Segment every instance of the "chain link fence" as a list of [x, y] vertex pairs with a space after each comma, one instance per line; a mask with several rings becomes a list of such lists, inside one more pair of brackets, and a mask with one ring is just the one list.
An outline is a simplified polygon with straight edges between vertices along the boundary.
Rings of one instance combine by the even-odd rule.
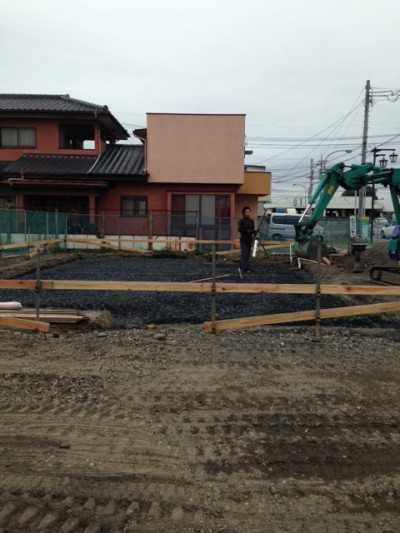
[[[142, 248], [147, 247], [147, 239], [178, 238], [188, 238], [200, 241], [212, 240], [217, 241], [233, 241], [238, 239], [239, 235], [237, 231], [238, 219], [203, 217], [194, 212], [190, 212], [180, 215], [173, 215], [167, 212], [152, 212], [144, 216], [124, 216], [104, 214], [92, 216], [86, 214], [31, 211], [8, 209], [0, 209], [0, 246], [32, 243], [37, 241], [61, 239], [77, 237], [90, 237], [104, 239], [110, 238], [117, 240], [125, 237], [136, 238], [143, 241]], [[348, 218], [338, 218], [321, 218], [317, 223], [324, 228], [324, 238], [326, 243], [332, 246], [344, 247], [348, 245], [350, 238], [350, 222]], [[222, 243], [217, 245], [216, 250], [227, 250], [232, 248], [232, 243]], [[380, 237], [380, 229], [374, 229], [372, 240], [377, 241]], [[206, 243], [202, 243], [195, 246], [204, 250], [210, 250], [211, 246]], [[263, 227], [263, 239], [268, 238], [268, 230]], [[13, 253], [17, 253], [17, 249], [13, 249]]]

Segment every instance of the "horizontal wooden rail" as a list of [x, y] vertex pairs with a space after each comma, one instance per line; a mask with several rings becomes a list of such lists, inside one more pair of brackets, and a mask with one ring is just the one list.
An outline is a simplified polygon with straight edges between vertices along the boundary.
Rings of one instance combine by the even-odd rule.
[[[180, 292], [209, 293], [214, 289], [212, 283], [198, 282], [167, 282], [145, 281], [120, 281], [60, 280], [43, 280], [38, 283], [41, 290], [66, 290], [119, 291]], [[240, 283], [216, 283], [215, 292], [225, 294], [244, 293], [253, 294], [295, 294], [316, 295], [316, 286], [312, 284], [266, 284], [256, 283], [252, 284]], [[331, 285], [321, 285], [320, 290], [322, 295], [354, 295], [377, 296], [400, 296], [400, 286], [349, 285]], [[36, 290], [37, 286], [36, 280], [21, 280], [0, 280], [0, 289]]]
[[45, 245], [52, 245], [60, 243], [65, 241], [62, 239], [57, 239], [55, 240], [42, 240], [38, 241], [21, 243], [9, 244], [0, 246], [0, 251], [4, 251], [16, 249], [28, 248], [32, 248], [39, 247]]
[[[109, 247], [118, 249], [118, 243], [123, 244], [159, 244], [164, 243], [169, 245], [188, 244], [227, 244], [234, 245], [238, 240], [219, 240], [191, 239], [183, 237], [179, 239], [171, 237], [163, 237], [151, 239], [136, 239], [132, 237], [106, 238], [88, 238], [70, 237], [67, 235], [62, 239], [44, 239], [40, 241], [15, 243], [16, 244], [4, 244], [0, 246], [0, 251], [14, 250], [21, 248], [33, 248], [45, 245], [55, 245], [61, 243], [71, 243], [97, 245], [101, 247]], [[292, 246], [294, 242], [284, 241], [259, 241], [259, 244], [269, 249], [288, 247]], [[133, 250], [130, 248], [122, 248], [130, 251]]]
[[[230, 240], [214, 240], [196, 239], [182, 238], [166, 237], [149, 239], [143, 238], [144, 239], [126, 238], [123, 237], [119, 238], [102, 238], [94, 239], [71, 237], [67, 236], [66, 241], [67, 242], [83, 244], [101, 245], [103, 244], [110, 245], [110, 242], [114, 243], [145, 244], [150, 243], [155, 244], [165, 243], [170, 245], [177, 244], [226, 244], [233, 245], [238, 242], [238, 239]], [[286, 247], [294, 246], [294, 241], [258, 241], [258, 244], [272, 249]]]
[[[254, 327], [276, 324], [316, 320], [316, 310], [289, 313], [286, 313], [242, 318], [217, 321], [213, 324], [212, 322], [205, 322], [202, 328], [206, 331], [214, 331]], [[388, 302], [384, 303], [372, 304], [354, 306], [324, 309], [319, 310], [319, 319], [338, 318], [352, 316], [372, 314], [392, 313], [400, 311], [400, 302]]]

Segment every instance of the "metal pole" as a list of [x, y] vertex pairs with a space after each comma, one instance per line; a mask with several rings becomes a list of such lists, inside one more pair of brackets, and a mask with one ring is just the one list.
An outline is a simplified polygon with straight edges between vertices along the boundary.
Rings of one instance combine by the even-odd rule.
[[310, 182], [308, 192], [308, 198], [312, 198], [311, 197], [313, 193], [314, 177], [314, 161], [312, 158], [310, 161]]
[[[373, 182], [372, 189], [371, 207], [370, 228], [370, 233], [371, 231], [370, 239], [371, 244], [373, 241], [373, 231], [374, 211], [374, 205], [375, 189], [375, 185]], [[376, 149], [371, 150], [373, 154], [373, 165], [375, 168], [377, 153], [378, 149], [374, 148]]]
[[121, 235], [120, 220], [120, 216], [117, 216], [117, 222], [118, 240], [118, 250], [121, 251]]
[[[371, 92], [370, 80], [367, 80], [365, 90], [364, 116], [363, 135], [362, 145], [361, 164], [367, 163], [366, 162], [368, 131], [369, 112], [369, 108], [371, 101], [370, 91]], [[361, 235], [362, 224], [362, 220], [365, 216], [365, 208], [366, 188], [362, 187], [359, 191], [359, 211], [358, 216], [359, 228], [359, 232]]]
[[214, 335], [216, 332], [216, 252], [216, 247], [214, 242], [212, 245], [212, 279], [211, 302], [211, 331]]
[[153, 212], [150, 210], [149, 209], [148, 216], [148, 249], [149, 251], [153, 251], [153, 241], [152, 243], [153, 235]]
[[373, 229], [374, 219], [374, 206], [375, 188], [375, 184], [372, 184], [372, 192], [371, 205], [370, 224], [370, 231], [371, 233], [370, 238], [370, 242], [373, 242], [373, 237], [374, 233]]
[[36, 320], [39, 321], [40, 313], [40, 253], [37, 254], [36, 272], [36, 276], [35, 297], [35, 302]]
[[321, 243], [322, 242], [318, 241], [317, 250], [317, 259], [316, 294], [316, 311], [315, 334], [315, 339], [319, 341], [320, 339], [320, 309], [321, 287]]

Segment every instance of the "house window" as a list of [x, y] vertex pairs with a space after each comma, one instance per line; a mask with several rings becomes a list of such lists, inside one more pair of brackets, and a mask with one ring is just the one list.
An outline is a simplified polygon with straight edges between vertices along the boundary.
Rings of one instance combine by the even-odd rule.
[[212, 225], [216, 223], [216, 219], [226, 218], [230, 218], [230, 197], [225, 195], [180, 195], [172, 195], [172, 215], [185, 215], [185, 220], [186, 224], [195, 224], [197, 218], [201, 225]]
[[121, 198], [121, 207], [120, 211], [122, 216], [143, 216], [147, 215], [147, 197], [141, 196], [125, 196]]
[[95, 148], [94, 126], [90, 124], [60, 124], [59, 129], [59, 143], [60, 149], [65, 149], [86, 150]]
[[171, 234], [176, 235], [194, 237], [200, 239], [222, 240], [230, 238], [230, 196], [226, 195], [188, 194], [189, 195], [177, 194], [173, 194], [171, 198]]
[[4, 128], [0, 128], [0, 146], [3, 148], [16, 148], [20, 147], [27, 148], [36, 148], [36, 132], [35, 128], [16, 128], [6, 127]]

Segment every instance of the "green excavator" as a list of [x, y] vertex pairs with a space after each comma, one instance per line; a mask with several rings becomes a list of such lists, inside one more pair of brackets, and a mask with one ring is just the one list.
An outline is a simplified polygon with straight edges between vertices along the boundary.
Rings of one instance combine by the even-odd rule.
[[319, 184], [312, 196], [307, 207], [300, 220], [295, 226], [296, 233], [294, 251], [299, 258], [316, 259], [319, 246], [322, 260], [329, 264], [329, 256], [332, 252], [325, 242], [321, 242], [320, 238], [313, 234], [313, 229], [324, 212], [339, 187], [349, 190], [358, 190], [367, 185], [375, 185], [380, 184], [389, 188], [393, 205], [397, 225], [390, 240], [388, 254], [391, 259], [397, 262], [395, 267], [375, 267], [373, 272], [371, 268], [371, 279], [380, 281], [383, 272], [391, 270], [400, 274], [400, 169], [383, 169], [368, 163], [346, 167], [344, 163], [339, 163], [325, 171]]

